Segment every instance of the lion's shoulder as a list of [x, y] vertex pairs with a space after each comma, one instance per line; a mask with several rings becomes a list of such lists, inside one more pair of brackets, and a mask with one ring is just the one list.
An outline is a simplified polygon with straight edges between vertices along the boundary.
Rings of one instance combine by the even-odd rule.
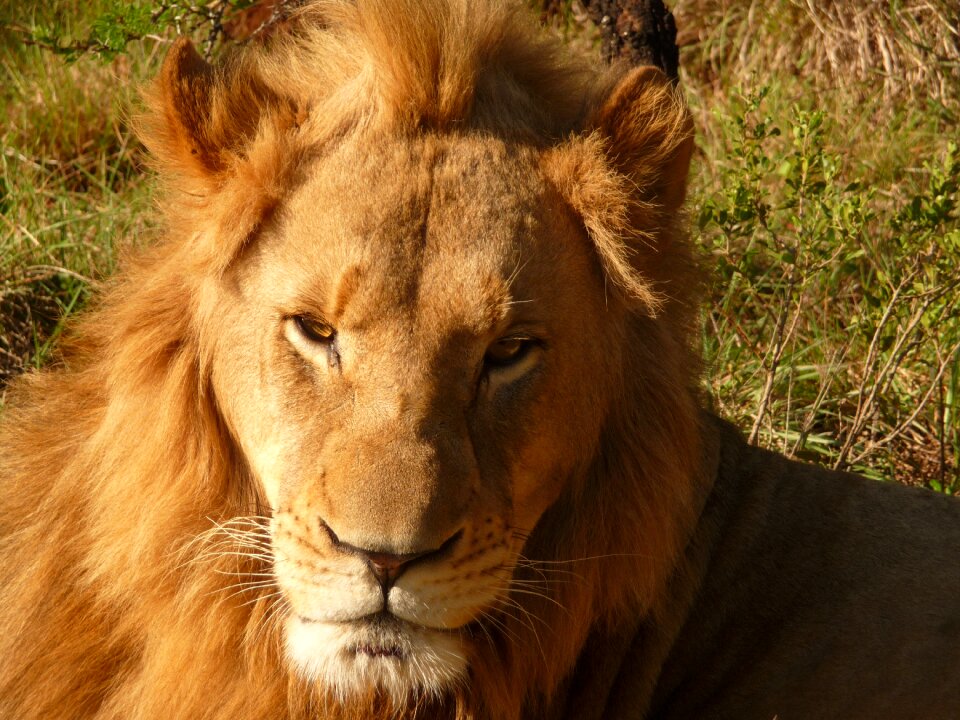
[[[852, 708], [850, 717], [948, 717], [947, 709], [960, 707], [960, 691], [953, 682], [933, 683], [928, 673], [939, 665], [937, 658], [956, 658], [960, 640], [960, 624], [950, 620], [960, 616], [960, 574], [953, 569], [960, 549], [960, 503], [930, 491], [872, 480], [795, 461], [748, 444], [732, 426], [711, 419], [716, 434], [717, 464], [716, 483], [689, 551], [699, 585], [664, 669], [654, 701], [654, 717], [694, 717], [709, 700], [712, 717], [820, 717], [819, 708]], [[902, 688], [892, 696], [909, 698], [909, 705], [891, 705], [891, 687]]]

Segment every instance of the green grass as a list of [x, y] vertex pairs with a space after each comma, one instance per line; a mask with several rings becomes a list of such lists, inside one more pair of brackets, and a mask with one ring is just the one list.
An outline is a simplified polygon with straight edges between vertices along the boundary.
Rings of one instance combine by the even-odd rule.
[[[127, 128], [126, 117], [133, 102], [137, 83], [156, 68], [160, 54], [155, 43], [145, 42], [110, 64], [85, 56], [72, 65], [42, 49], [24, 45], [16, 32], [0, 29], [0, 148], [0, 382], [25, 366], [37, 366], [47, 359], [64, 318], [82, 306], [94, 285], [113, 270], [118, 240], [135, 240], [144, 234], [151, 189], [144, 181], [137, 145]], [[49, 8], [47, 17], [17, 15], [18, 4], [0, 4], [0, 23], [24, 26], [57, 20], [67, 33], [82, 32], [83, 22], [99, 10], [97, 4], [76, 2]]]
[[[960, 264], [960, 158], [954, 145], [960, 108], [960, 42], [935, 2], [909, 18], [897, 2], [839, 3], [831, 20], [789, 0], [733, 6], [713, 0], [677, 0], [683, 83], [697, 121], [700, 151], [690, 197], [696, 237], [712, 270], [709, 302], [704, 311], [703, 346], [709, 369], [706, 384], [718, 410], [749, 432], [753, 441], [786, 453], [873, 476], [924, 484], [951, 494], [960, 490], [960, 424], [957, 419]], [[859, 62], [877, 51], [878, 37], [894, 60], [895, 72]], [[832, 26], [842, 14], [871, 21], [852, 29]]]
[[796, 107], [763, 112], [770, 97], [753, 96], [730, 108], [731, 116], [716, 119], [723, 131], [723, 156], [703, 166], [693, 198], [700, 244], [713, 260], [712, 298], [705, 316], [704, 350], [711, 369], [709, 384], [721, 411], [751, 430], [750, 438], [785, 452], [874, 476], [908, 479], [920, 472], [935, 486], [952, 492], [956, 485], [956, 426], [953, 403], [960, 335], [960, 224], [957, 219], [960, 154], [947, 140], [928, 144], [928, 166], [901, 178], [889, 177], [854, 162], [830, 145], [843, 130], [824, 112]]
[[[960, 157], [950, 146], [960, 117], [960, 39], [950, 27], [951, 0], [933, 0], [917, 10], [894, 0], [838, 0], [826, 9], [793, 0], [733, 3], [723, 0], [675, 0], [683, 86], [696, 120], [699, 149], [691, 181], [690, 223], [710, 274], [709, 297], [703, 312], [703, 350], [708, 363], [705, 386], [716, 409], [745, 429], [756, 443], [825, 464], [932, 487], [951, 494], [960, 491], [960, 354], [960, 225], [957, 188]], [[92, 288], [113, 269], [118, 245], [149, 236], [150, 186], [125, 121], [139, 82], [156, 71], [164, 44], [151, 36], [131, 43], [109, 63], [82, 54], [74, 64], [22, 40], [53, 37], [82, 46], [102, 12], [126, 12], [116, 0], [41, 5], [25, 18], [21, 4], [0, 0], [0, 33], [0, 120], [0, 378], [46, 361], [63, 319], [83, 306]], [[572, 2], [563, 2], [554, 25], [578, 52], [591, 52], [598, 36]]]

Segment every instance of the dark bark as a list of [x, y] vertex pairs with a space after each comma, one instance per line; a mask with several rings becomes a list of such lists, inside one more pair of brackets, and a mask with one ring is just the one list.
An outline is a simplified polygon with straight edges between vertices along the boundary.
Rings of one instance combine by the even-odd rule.
[[672, 14], [661, 0], [582, 0], [582, 4], [590, 17], [600, 30], [603, 38], [603, 54], [608, 61], [625, 60], [634, 65], [654, 65], [663, 70], [674, 82], [678, 82], [679, 52], [676, 42], [676, 25]]

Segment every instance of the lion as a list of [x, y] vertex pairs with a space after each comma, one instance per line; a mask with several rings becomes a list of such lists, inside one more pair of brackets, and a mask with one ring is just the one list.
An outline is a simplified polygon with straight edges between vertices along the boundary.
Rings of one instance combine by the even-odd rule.
[[748, 445], [735, 430], [703, 409], [696, 344], [700, 273], [684, 228], [683, 204], [694, 140], [691, 117], [677, 89], [655, 68], [595, 70], [531, 27], [524, 11], [493, 0], [362, 0], [314, 3], [299, 11], [290, 31], [211, 66], [184, 39], [175, 42], [147, 96], [139, 131], [165, 187], [164, 233], [125, 259], [121, 273], [72, 331], [59, 363], [16, 382], [0, 428], [0, 717], [123, 720], [405, 719], [948, 718], [960, 713], [960, 571], [960, 503], [937, 495], [802, 465]]

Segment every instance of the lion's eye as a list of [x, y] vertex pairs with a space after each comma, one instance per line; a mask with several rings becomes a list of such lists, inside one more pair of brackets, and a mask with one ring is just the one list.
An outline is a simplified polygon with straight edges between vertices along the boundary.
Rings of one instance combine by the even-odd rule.
[[332, 325], [309, 315], [295, 315], [288, 317], [285, 323], [285, 330], [286, 338], [303, 357], [316, 363], [325, 358], [330, 368], [339, 368], [341, 359], [337, 331]]
[[522, 336], [511, 336], [499, 339], [489, 346], [484, 357], [484, 363], [489, 368], [495, 368], [506, 367], [518, 362], [526, 356], [533, 347], [534, 342], [531, 338]]
[[337, 333], [334, 328], [326, 322], [304, 315], [301, 315], [294, 318], [297, 327], [301, 334], [307, 339], [317, 343], [331, 343]]

